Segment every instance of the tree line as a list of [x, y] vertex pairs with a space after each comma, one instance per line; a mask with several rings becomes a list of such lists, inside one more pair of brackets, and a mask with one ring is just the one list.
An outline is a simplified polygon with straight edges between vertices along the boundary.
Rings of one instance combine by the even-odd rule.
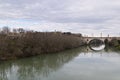
[[84, 41], [82, 39], [82, 35], [80, 34], [73, 34], [69, 32], [41, 32], [30, 30], [26, 30], [22, 28], [15, 29], [11, 30], [11, 29], [7, 27], [3, 27], [0, 32], [0, 60], [14, 59], [24, 57], [34, 56], [36, 55], [48, 53], [52, 53], [62, 51], [67, 49], [71, 49], [77, 47], [79, 47], [84, 44]]

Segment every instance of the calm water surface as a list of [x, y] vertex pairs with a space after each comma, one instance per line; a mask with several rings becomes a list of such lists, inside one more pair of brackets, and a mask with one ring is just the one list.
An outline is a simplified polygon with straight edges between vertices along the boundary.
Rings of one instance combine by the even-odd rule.
[[23, 59], [15, 60], [10, 61], [0, 62], [0, 80], [120, 80], [120, 53], [107, 49], [108, 50], [103, 50], [95, 51], [91, 50], [87, 47], [83, 47], [81, 48], [65, 51], [60, 53], [48, 54], [40, 55], [40, 56]]

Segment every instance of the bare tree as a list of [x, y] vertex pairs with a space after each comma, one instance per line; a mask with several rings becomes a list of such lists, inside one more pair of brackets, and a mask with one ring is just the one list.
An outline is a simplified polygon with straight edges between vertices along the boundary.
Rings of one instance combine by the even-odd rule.
[[18, 31], [20, 33], [24, 33], [26, 31], [22, 28], [19, 28]]
[[1, 32], [4, 34], [8, 34], [10, 32], [10, 28], [6, 26], [3, 27]]
[[17, 33], [17, 29], [13, 29], [13, 33]]

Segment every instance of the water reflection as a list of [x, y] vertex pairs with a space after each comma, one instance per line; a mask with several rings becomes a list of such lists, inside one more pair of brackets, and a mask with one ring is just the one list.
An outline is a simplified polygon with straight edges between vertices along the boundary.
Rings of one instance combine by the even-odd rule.
[[[10, 61], [0, 62], [0, 80], [81, 80], [79, 79], [86, 80], [119, 80], [120, 78], [118, 74], [120, 74], [120, 69], [119, 71], [120, 63], [120, 55], [118, 52], [114, 52], [111, 50], [107, 50], [107, 52], [103, 50], [98, 52], [94, 51], [89, 48], [89, 46], [85, 46], [87, 47], [83, 47], [76, 49], [70, 50], [59, 53], [49, 54], [41, 54], [40, 56], [23, 59], [16, 60]], [[111, 76], [107, 78], [107, 77], [103, 75], [105, 72], [106, 76], [108, 74]], [[113, 74], [110, 72], [114, 72]], [[113, 79], [109, 79], [112, 78], [113, 76]], [[117, 79], [115, 78], [116, 76], [117, 78]], [[113, 65], [115, 66], [112, 66]]]
[[31, 58], [16, 60], [18, 61], [16, 61], [0, 62], [0, 80], [39, 80], [44, 77], [48, 77], [52, 71], [53, 72], [54, 72], [61, 68], [65, 63], [67, 63], [77, 56], [78, 56], [80, 51], [82, 50], [80, 49], [74, 49], [76, 50], [71, 50], [59, 53], [53, 54], [41, 54], [40, 56]]
[[105, 46], [105, 44], [101, 44], [103, 45], [93, 46], [89, 46], [91, 50], [98, 51], [104, 50]]
[[89, 44], [89, 48], [94, 51], [99, 51], [104, 49], [105, 48], [105, 44], [102, 40], [96, 39], [94, 39], [90, 41]]

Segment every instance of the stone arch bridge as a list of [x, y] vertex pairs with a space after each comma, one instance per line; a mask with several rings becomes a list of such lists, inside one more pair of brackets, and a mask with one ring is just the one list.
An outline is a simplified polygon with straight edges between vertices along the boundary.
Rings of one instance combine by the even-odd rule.
[[90, 41], [94, 39], [98, 39], [104, 42], [105, 39], [109, 39], [107, 40], [110, 41], [114, 38], [119, 39], [120, 41], [120, 37], [83, 37], [84, 41], [87, 42], [88, 45]]

